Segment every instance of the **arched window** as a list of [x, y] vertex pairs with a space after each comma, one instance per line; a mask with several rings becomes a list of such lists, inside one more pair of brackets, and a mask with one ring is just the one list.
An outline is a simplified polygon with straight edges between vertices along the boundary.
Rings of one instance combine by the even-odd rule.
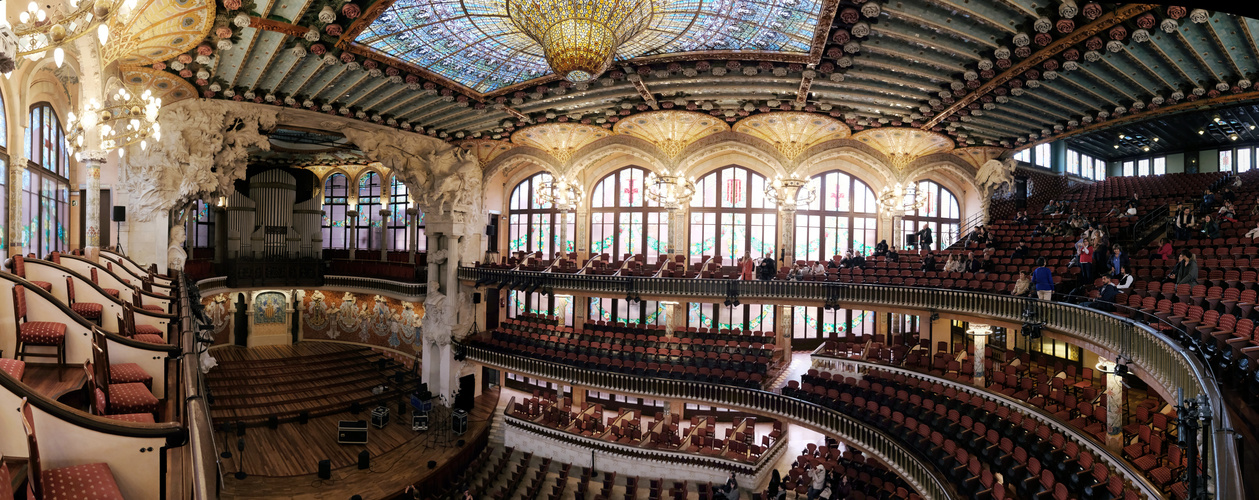
[[323, 207], [324, 215], [322, 219], [323, 247], [327, 249], [347, 249], [349, 240], [347, 218], [346, 214], [348, 203], [348, 179], [345, 174], [337, 173], [325, 178]]
[[391, 178], [389, 204], [390, 215], [388, 225], [390, 251], [407, 251], [409, 242], [408, 225], [408, 216], [405, 212], [410, 206], [408, 187], [395, 175]]
[[655, 262], [658, 256], [667, 252], [668, 244], [668, 214], [656, 202], [645, 198], [645, 182], [648, 172], [640, 167], [625, 167], [607, 176], [598, 183], [592, 192], [591, 203], [591, 224], [590, 251], [591, 255], [610, 254], [616, 261], [628, 255], [644, 254], [648, 262]]
[[[511, 195], [509, 209], [509, 239], [508, 252], [522, 251], [529, 253], [540, 252], [546, 258], [551, 258], [560, 248], [560, 210], [550, 203], [544, 203], [537, 197], [541, 186], [552, 181], [552, 177], [549, 173], [541, 172], [521, 181], [514, 189]], [[564, 214], [565, 234], [564, 252], [575, 252], [574, 240], [575, 234], [575, 212], [570, 210]]]
[[213, 248], [215, 235], [215, 212], [212, 205], [202, 200], [196, 200], [194, 204], [194, 213], [192, 214], [194, 222], [194, 229], [192, 237], [192, 248]]
[[912, 215], [906, 215], [903, 219], [903, 228], [907, 234], [920, 230], [925, 225], [931, 228], [935, 242], [932, 249], [946, 248], [957, 240], [960, 226], [960, 214], [959, 203], [953, 193], [936, 182], [928, 180], [922, 180], [918, 183], [917, 196], [926, 198], [926, 203]]
[[358, 188], [358, 200], [357, 209], [359, 214], [355, 222], [355, 229], [357, 241], [356, 250], [376, 250], [381, 248], [382, 224], [382, 219], [379, 213], [382, 207], [382, 187], [381, 176], [375, 172], [368, 172], [359, 177]]
[[776, 228], [777, 212], [776, 207], [765, 195], [765, 177], [744, 167], [730, 166], [718, 169], [700, 178], [696, 184], [696, 192], [691, 201], [690, 216], [690, 241], [689, 254], [691, 263], [699, 263], [709, 256], [721, 256], [726, 260], [725, 264], [730, 265], [747, 254], [758, 258], [775, 252], [776, 244]]
[[877, 242], [877, 202], [874, 193], [866, 183], [844, 172], [832, 171], [813, 176], [811, 183], [818, 195], [810, 205], [796, 212], [794, 257], [798, 260], [828, 260], [837, 255], [844, 255], [850, 248], [869, 256]]
[[43, 256], [53, 251], [65, 251], [68, 247], [69, 212], [68, 163], [64, 134], [59, 119], [51, 106], [44, 102], [31, 107], [30, 126], [26, 131], [26, 155], [29, 161], [28, 167], [23, 176], [23, 198], [25, 214], [23, 232], [23, 252]]

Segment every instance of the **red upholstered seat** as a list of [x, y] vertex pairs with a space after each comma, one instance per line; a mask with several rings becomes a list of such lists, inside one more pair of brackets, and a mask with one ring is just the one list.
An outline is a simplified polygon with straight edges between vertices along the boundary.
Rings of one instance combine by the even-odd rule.
[[0, 370], [2, 370], [20, 381], [24, 375], [25, 367], [25, 363], [22, 361], [14, 359], [0, 358]]
[[102, 288], [103, 291], [108, 294], [114, 298], [118, 298], [120, 296], [120, 292], [118, 289], [108, 288]]
[[138, 413], [134, 414], [127, 414], [107, 415], [107, 418], [136, 423], [146, 423], [151, 424], [156, 423], [152, 414], [146, 413]]
[[136, 335], [155, 335], [161, 338], [162, 330], [156, 327], [149, 325], [143, 325], [137, 324], [134, 329]]
[[45, 291], [51, 293], [52, 289], [52, 285], [50, 282], [42, 281], [29, 281], [33, 284], [41, 288]]
[[71, 304], [70, 307], [72, 311], [89, 320], [96, 320], [101, 317], [103, 310], [103, 305], [96, 303], [84, 303], [80, 302]]
[[124, 499], [115, 481], [111, 470], [106, 463], [93, 463], [42, 471], [40, 480], [43, 484], [43, 500], [67, 499], [80, 500], [93, 500]]
[[153, 377], [143, 370], [138, 364], [132, 363], [121, 363], [119, 364], [111, 364], [110, 368], [111, 384], [141, 383], [151, 389], [152, 387]]
[[136, 341], [153, 344], [166, 344], [166, 342], [160, 335], [154, 334], [137, 334], [130, 338]]
[[18, 341], [24, 344], [44, 346], [61, 345], [64, 341], [66, 329], [66, 325], [61, 323], [34, 321], [30, 321], [21, 324], [19, 328]]
[[[144, 384], [138, 383], [128, 383], [124, 384], [109, 384], [108, 406], [100, 405], [107, 408], [109, 414], [145, 413], [157, 413], [159, 408], [159, 402]], [[105, 394], [102, 389], [97, 388], [98, 405]]]
[[142, 309], [155, 312], [164, 313], [165, 309], [160, 306], [154, 305], [141, 305]]

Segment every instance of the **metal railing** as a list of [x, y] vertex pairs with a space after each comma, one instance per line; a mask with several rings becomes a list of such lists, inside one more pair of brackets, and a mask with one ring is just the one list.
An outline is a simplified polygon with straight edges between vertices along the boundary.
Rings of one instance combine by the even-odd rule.
[[[1203, 393], [1213, 402], [1223, 401], [1218, 382], [1202, 361], [1171, 338], [1147, 326], [1122, 317], [1073, 305], [1012, 296], [970, 291], [885, 285], [848, 284], [810, 281], [755, 281], [711, 279], [642, 278], [556, 274], [462, 267], [458, 272], [459, 280], [491, 284], [508, 282], [527, 283], [553, 292], [598, 295], [711, 300], [719, 303], [734, 294], [745, 303], [763, 302], [796, 305], [821, 305], [829, 299], [841, 307], [869, 309], [860, 305], [952, 313], [1022, 324], [1031, 315], [1048, 329], [1075, 339], [1079, 342], [1129, 359], [1169, 395], [1183, 388], [1186, 399]], [[1242, 498], [1243, 489], [1234, 440], [1221, 439], [1216, 441], [1211, 466], [1218, 498]], [[1233, 427], [1226, 412], [1214, 420], [1217, 434]]]
[[179, 393], [184, 405], [184, 422], [189, 431], [191, 450], [191, 498], [195, 500], [210, 500], [218, 498], [221, 477], [218, 462], [219, 454], [213, 436], [213, 426], [204, 381], [200, 354], [203, 348], [197, 339], [197, 322], [193, 317], [187, 279], [181, 277], [178, 284], [180, 288], [180, 317], [179, 321], [180, 343], [184, 354], [180, 367]]
[[[375, 278], [352, 276], [340, 276], [326, 275], [324, 279], [324, 285], [316, 288], [326, 289], [347, 288], [367, 289], [381, 291], [402, 299], [413, 299], [425, 296], [427, 291], [427, 283], [407, 283]], [[202, 280], [197, 283], [199, 289], [206, 295], [226, 290], [230, 288], [225, 277], [213, 277]]]
[[756, 412], [806, 424], [868, 451], [897, 472], [927, 499], [947, 499], [957, 497], [952, 488], [941, 481], [939, 473], [893, 437], [858, 420], [823, 406], [775, 393], [752, 389], [700, 382], [657, 378], [579, 368], [522, 356], [495, 352], [473, 345], [464, 345], [463, 349], [468, 359], [518, 374], [562, 381], [566, 383], [619, 394], [637, 394], [678, 399]]

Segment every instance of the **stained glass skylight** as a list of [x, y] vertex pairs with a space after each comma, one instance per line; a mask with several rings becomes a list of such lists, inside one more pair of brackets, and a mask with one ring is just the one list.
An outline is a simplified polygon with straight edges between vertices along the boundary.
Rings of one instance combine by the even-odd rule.
[[[489, 93], [502, 88], [549, 75], [551, 71], [538, 45], [518, 30], [507, 15], [505, 2], [501, 0], [398, 0], [358, 35], [355, 41], [403, 61], [416, 65], [480, 93]], [[757, 51], [800, 55], [809, 53], [822, 7], [821, 0], [659, 0], [651, 28], [622, 45], [616, 55], [616, 61], [638, 57], [699, 51]]]

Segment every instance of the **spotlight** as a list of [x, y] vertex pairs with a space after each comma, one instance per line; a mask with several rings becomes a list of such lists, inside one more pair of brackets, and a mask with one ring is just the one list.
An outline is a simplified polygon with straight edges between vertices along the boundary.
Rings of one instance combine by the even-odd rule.
[[1201, 128], [1198, 132], [1199, 135], [1202, 135], [1206, 132], [1202, 129]]
[[1214, 117], [1213, 115], [1213, 121], [1217, 123], [1218, 123], [1221, 121], [1221, 117], [1219, 115], [1215, 115]]
[[1149, 146], [1145, 146], [1141, 149], [1146, 152], [1150, 151], [1150, 147]]
[[1119, 144], [1115, 144], [1113, 145], [1114, 149], [1118, 149], [1120, 146]]
[[1231, 134], [1229, 137], [1231, 140], [1235, 141], [1240, 137], [1236, 134]]
[[1160, 139], [1158, 137], [1154, 137], [1152, 140], [1155, 142], [1158, 142]]

